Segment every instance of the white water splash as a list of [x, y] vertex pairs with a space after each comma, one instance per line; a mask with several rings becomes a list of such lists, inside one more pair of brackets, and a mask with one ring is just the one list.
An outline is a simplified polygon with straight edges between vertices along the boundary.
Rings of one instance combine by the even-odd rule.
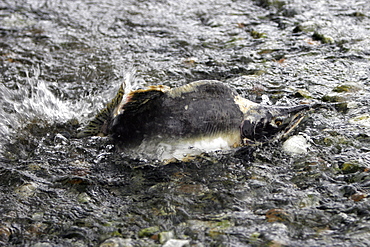
[[91, 99], [86, 97], [74, 102], [60, 99], [48, 88], [47, 83], [39, 78], [40, 70], [37, 68], [33, 70], [35, 75], [32, 78], [28, 77], [27, 83], [24, 85], [18, 84], [18, 89], [9, 89], [4, 84], [0, 84], [0, 100], [1, 104], [0, 111], [0, 148], [2, 148], [4, 144], [12, 140], [12, 138], [17, 131], [31, 122], [39, 121], [42, 124], [49, 123], [47, 124], [62, 123], [72, 119], [76, 119], [80, 122], [88, 115], [91, 113], [98, 103], [96, 99]]

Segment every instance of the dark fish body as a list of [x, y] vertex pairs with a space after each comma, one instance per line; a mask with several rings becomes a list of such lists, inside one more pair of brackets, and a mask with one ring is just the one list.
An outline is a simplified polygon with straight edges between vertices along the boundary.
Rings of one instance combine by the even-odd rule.
[[153, 86], [146, 89], [124, 92], [122, 86], [115, 98], [108, 104], [107, 108], [101, 111], [79, 135], [81, 137], [91, 135], [109, 135], [121, 150], [138, 147], [145, 147], [141, 151], [146, 152], [149, 146], [156, 147], [165, 144], [166, 148], [178, 145], [181, 141], [190, 148], [198, 142], [202, 142], [206, 146], [212, 147], [212, 142], [221, 141], [223, 146], [234, 147], [244, 145], [252, 145], [264, 143], [281, 138], [297, 126], [302, 119], [306, 110], [310, 109], [312, 105], [282, 106], [270, 106], [258, 104], [243, 98], [225, 84], [217, 81], [204, 80], [195, 82], [173, 89], [163, 86]]
[[110, 132], [114, 140], [121, 145], [138, 145], [145, 139], [186, 139], [194, 137], [215, 136], [225, 133], [239, 133], [239, 127], [243, 120], [243, 113], [235, 100], [236, 95], [230, 88], [223, 84], [207, 81], [171, 90], [165, 92], [154, 90], [134, 94], [128, 103], [123, 106], [122, 113], [115, 117], [111, 126]]

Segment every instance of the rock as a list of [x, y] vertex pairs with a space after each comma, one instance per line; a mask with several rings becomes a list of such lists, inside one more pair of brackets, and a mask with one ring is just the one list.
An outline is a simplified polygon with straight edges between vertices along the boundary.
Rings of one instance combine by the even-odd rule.
[[316, 40], [320, 41], [325, 44], [332, 44], [334, 43], [334, 39], [331, 37], [318, 32], [314, 32], [314, 34], [312, 36], [314, 40]]
[[368, 114], [362, 114], [364, 115], [360, 115], [356, 117], [350, 119], [348, 123], [361, 125], [365, 127], [370, 127], [370, 115]]
[[297, 93], [294, 94], [296, 97], [309, 99], [313, 97], [312, 96], [307, 90], [302, 89], [295, 92]]
[[101, 244], [100, 243], [99, 247], [132, 247], [132, 239], [126, 239], [117, 237], [113, 237], [106, 240]]
[[146, 237], [150, 237], [159, 232], [160, 231], [158, 226], [152, 226], [154, 227], [150, 227], [140, 230], [138, 234], [140, 238]]
[[360, 89], [357, 85], [351, 84], [342, 84], [337, 86], [332, 90], [335, 92], [340, 93], [355, 92], [360, 90]]
[[34, 247], [52, 247], [55, 245], [48, 243], [44, 242], [41, 242], [37, 243], [31, 246]]
[[38, 187], [39, 186], [35, 183], [32, 182], [28, 183], [27, 183], [20, 186], [15, 189], [15, 192], [21, 196], [25, 198], [29, 197], [34, 195]]
[[325, 95], [321, 98], [322, 101], [327, 102], [333, 103], [340, 102], [346, 102], [346, 98], [336, 93], [335, 94], [331, 94]]
[[188, 240], [172, 239], [168, 240], [163, 246], [164, 247], [185, 247], [190, 246], [190, 241]]
[[348, 162], [344, 162], [342, 166], [341, 165], [341, 170], [346, 174], [350, 173], [354, 173], [360, 171], [362, 171], [366, 168], [362, 166], [357, 162], [355, 161], [350, 161]]
[[302, 135], [294, 135], [296, 136], [292, 136], [287, 140], [283, 143], [282, 149], [287, 152], [294, 154], [303, 154], [308, 152], [308, 148], [312, 145], [309, 144], [307, 138]]
[[91, 198], [87, 193], [83, 192], [84, 193], [80, 193], [77, 198], [78, 202], [81, 203], [88, 203], [91, 199]]
[[6, 242], [7, 244], [11, 235], [11, 229], [8, 227], [4, 225], [0, 225], [0, 245], [4, 244], [4, 246]]
[[163, 244], [170, 240], [174, 237], [174, 233], [171, 231], [167, 232], [163, 232], [159, 233], [159, 241], [162, 245]]

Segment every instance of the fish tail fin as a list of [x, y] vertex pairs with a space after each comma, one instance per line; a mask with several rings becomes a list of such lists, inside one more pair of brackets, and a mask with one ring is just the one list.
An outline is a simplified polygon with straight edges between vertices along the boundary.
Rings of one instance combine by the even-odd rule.
[[106, 107], [99, 112], [77, 135], [78, 138], [90, 136], [106, 136], [108, 133], [108, 128], [111, 120], [114, 115], [114, 112], [118, 109], [116, 109], [120, 104], [122, 100], [125, 93], [126, 82], [124, 81], [121, 85], [116, 95], [106, 106]]

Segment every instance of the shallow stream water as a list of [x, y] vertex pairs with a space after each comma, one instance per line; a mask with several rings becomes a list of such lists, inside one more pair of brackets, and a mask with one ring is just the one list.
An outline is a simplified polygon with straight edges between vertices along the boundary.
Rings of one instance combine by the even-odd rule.
[[[94, 1], [82, 0], [0, 0], [0, 245], [9, 246], [267, 246], [367, 246], [370, 238], [370, 130], [370, 6], [367, 1], [316, 0], [312, 1], [290, 0], [238, 0], [186, 1], [162, 0], [135, 1], [125, 0]], [[216, 79], [228, 84], [245, 97], [259, 103], [266, 94], [274, 104], [293, 104], [313, 102], [336, 103], [329, 107], [313, 111], [293, 135], [304, 135], [308, 141], [307, 151], [296, 154], [285, 151], [283, 141], [263, 146], [205, 153], [185, 160], [165, 162], [135, 158], [116, 151], [108, 138], [95, 137], [78, 139], [75, 134], [112, 98], [126, 74], [135, 71], [136, 82], [143, 86], [162, 84], [173, 87], [202, 79]]]

